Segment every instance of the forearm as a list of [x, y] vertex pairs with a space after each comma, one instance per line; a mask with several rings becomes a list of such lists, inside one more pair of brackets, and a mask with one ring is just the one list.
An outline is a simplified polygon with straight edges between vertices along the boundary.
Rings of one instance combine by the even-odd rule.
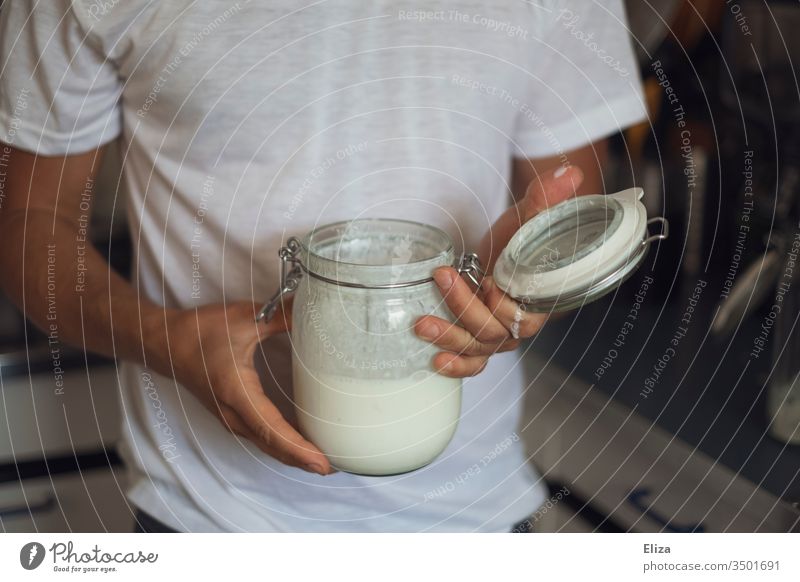
[[166, 351], [165, 310], [140, 295], [129, 283], [114, 271], [75, 225], [45, 210], [31, 209], [27, 211], [18, 210], [0, 215], [0, 242], [6, 250], [0, 254], [0, 267], [6, 276], [2, 278], [2, 287], [31, 321], [51, 337], [61, 342], [107, 356], [149, 363], [163, 370]]
[[482, 264], [490, 274], [496, 260], [502, 250], [514, 234], [525, 221], [525, 211], [522, 200], [509, 207], [492, 226], [484, 236], [479, 245], [478, 254]]
[[[563, 164], [563, 156], [532, 160], [515, 159], [513, 166], [511, 184], [514, 203], [494, 224], [481, 241], [478, 252], [483, 264], [491, 269], [499, 253], [518, 229], [537, 212], [545, 208], [532, 207], [525, 197], [529, 187], [535, 181], [540, 184], [545, 172], [550, 172]], [[608, 145], [607, 140], [600, 140], [593, 144], [568, 152], [566, 158], [570, 164], [579, 167], [582, 171], [583, 181], [576, 186], [576, 195], [604, 193], [603, 169], [607, 160]]]

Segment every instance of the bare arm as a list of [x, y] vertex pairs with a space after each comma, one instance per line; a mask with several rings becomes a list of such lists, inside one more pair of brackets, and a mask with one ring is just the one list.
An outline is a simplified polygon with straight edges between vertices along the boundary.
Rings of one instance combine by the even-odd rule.
[[152, 364], [160, 372], [167, 368], [163, 309], [143, 298], [121, 277], [113, 271], [88, 240], [88, 222], [91, 201], [97, 193], [91, 189], [104, 149], [66, 157], [43, 157], [12, 148], [7, 185], [8, 195], [0, 214], [0, 243], [4, 250], [0, 255], [0, 268], [9, 275], [2, 280], [2, 287], [32, 322], [48, 333], [54, 332], [60, 341], [111, 357], [119, 357]]
[[[604, 139], [564, 154], [570, 165], [578, 166], [583, 171], [584, 180], [577, 193], [579, 195], [604, 193], [603, 178], [603, 169], [607, 161], [608, 153], [608, 140]], [[548, 158], [530, 159], [515, 159], [513, 163], [511, 185], [515, 200], [521, 200], [531, 182], [543, 173], [561, 165], [563, 161], [562, 156], [553, 156]]]
[[[555, 168], [559, 167], [563, 161], [561, 155], [547, 158], [537, 159], [515, 159], [512, 169], [511, 189], [517, 204], [508, 210], [496, 221], [479, 246], [479, 254], [490, 271], [498, 254], [520, 226], [534, 215], [559, 200], [549, 200], [547, 194], [548, 188], [543, 188], [543, 183]], [[602, 140], [567, 153], [566, 158], [570, 165], [581, 169], [582, 181], [573, 180], [571, 191], [579, 195], [604, 193], [603, 167], [607, 161], [608, 140]], [[531, 204], [531, 189], [542, 190], [542, 199]], [[557, 188], [553, 191], [556, 196], [563, 196], [561, 189]]]
[[[568, 163], [581, 169], [584, 178], [575, 191], [578, 195], [604, 193], [603, 168], [607, 160], [608, 140], [602, 140], [564, 154]], [[563, 159], [560, 155], [546, 158], [536, 159], [515, 159], [512, 168], [511, 188], [515, 201], [522, 201], [532, 183], [541, 180], [545, 173], [562, 165]], [[489, 242], [486, 238], [481, 245], [482, 256], [492, 256], [498, 252], [496, 241], [506, 240], [520, 227], [524, 213], [520, 213], [518, 209], [512, 208], [501, 217], [492, 229], [491, 235], [495, 242], [493, 252], [489, 253], [485, 247]], [[508, 228], [508, 236], [505, 235]]]
[[[460, 377], [477, 374], [484, 368], [490, 356], [499, 351], [507, 351], [518, 347], [518, 339], [535, 335], [546, 321], [547, 315], [520, 311], [519, 306], [496, 286], [490, 274], [484, 278], [482, 288], [476, 295], [464, 280], [451, 268], [437, 269], [436, 280], [451, 312], [459, 319], [455, 326], [432, 316], [421, 317], [416, 325], [416, 331], [422, 338], [432, 342], [444, 350], [435, 356], [434, 365], [441, 374]], [[496, 221], [480, 243], [478, 253], [488, 273], [491, 273], [497, 256], [522, 224], [543, 210], [577, 194], [603, 193], [602, 168], [606, 158], [607, 143], [603, 141], [566, 154], [570, 166], [563, 171], [555, 171], [563, 164], [561, 157], [533, 160], [514, 160], [512, 180], [512, 191], [517, 202]]]
[[9, 276], [0, 279], [0, 285], [33, 323], [62, 342], [102, 354], [140, 362], [157, 372], [176, 379], [231, 431], [254, 442], [266, 453], [287, 464], [322, 474], [330, 473], [330, 465], [323, 454], [289, 425], [263, 391], [253, 360], [259, 341], [286, 330], [290, 318], [278, 315], [269, 324], [254, 321], [259, 305], [247, 302], [224, 305], [210, 305], [188, 310], [166, 309], [141, 296], [128, 282], [112, 271], [103, 257], [91, 246], [87, 232], [89, 212], [84, 192], [95, 176], [103, 150], [63, 157], [41, 157], [12, 148], [6, 185], [7, 194], [0, 212], [0, 269]]

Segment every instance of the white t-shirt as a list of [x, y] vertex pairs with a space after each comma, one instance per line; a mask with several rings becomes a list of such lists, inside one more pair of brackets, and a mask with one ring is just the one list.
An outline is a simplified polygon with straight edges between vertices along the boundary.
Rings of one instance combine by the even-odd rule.
[[[261, 302], [275, 291], [278, 279], [277, 249], [289, 235], [301, 235], [316, 225], [362, 216], [393, 216], [426, 222], [444, 228], [464, 249], [474, 249], [483, 233], [509, 204], [508, 180], [512, 158], [553, 156], [606, 136], [644, 117], [640, 88], [621, 2], [539, 0], [391, 2], [191, 1], [99, 0], [15, 0], [4, 4], [0, 18], [0, 140], [46, 155], [83, 152], [121, 136], [129, 220], [136, 254], [135, 278], [142, 291], [155, 302], [184, 307], [246, 298]], [[171, 380], [130, 364], [121, 367], [120, 384], [125, 420], [121, 449], [132, 474], [131, 501], [174, 528], [195, 531], [504, 531], [539, 507], [545, 491], [517, 434], [525, 383], [517, 352], [494, 356], [485, 373], [464, 383], [463, 415], [453, 442], [434, 464], [407, 475], [379, 478], [340, 473], [325, 477], [286, 467], [230, 433], [186, 391]], [[291, 390], [290, 352], [285, 336], [267, 342], [268, 372], [262, 374], [268, 394]]]

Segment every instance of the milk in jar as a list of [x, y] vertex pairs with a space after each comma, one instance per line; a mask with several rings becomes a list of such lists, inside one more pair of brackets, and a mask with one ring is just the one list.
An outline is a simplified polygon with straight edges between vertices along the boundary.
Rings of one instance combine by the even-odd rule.
[[439, 229], [419, 223], [389, 219], [362, 219], [322, 226], [299, 239], [292, 239], [281, 255], [290, 271], [284, 273], [284, 289], [294, 291], [291, 335], [294, 402], [301, 432], [328, 457], [336, 469], [366, 475], [391, 475], [411, 471], [429, 464], [444, 450], [454, 434], [460, 415], [462, 381], [435, 373], [431, 361], [440, 348], [417, 337], [412, 326], [422, 315], [431, 314], [452, 322], [452, 316], [431, 276], [437, 267], [456, 265], [450, 237]]

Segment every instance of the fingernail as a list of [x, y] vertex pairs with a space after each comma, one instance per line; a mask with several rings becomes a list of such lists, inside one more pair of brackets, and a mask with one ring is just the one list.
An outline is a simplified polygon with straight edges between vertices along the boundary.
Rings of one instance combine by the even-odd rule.
[[563, 165], [562, 166], [555, 170], [554, 174], [553, 174], [555, 178], [559, 178], [563, 176], [566, 172], [569, 166]]
[[434, 272], [434, 278], [439, 287], [444, 290], [448, 290], [453, 284], [453, 280], [452, 276], [450, 272], [446, 270], [442, 270]]
[[437, 324], [431, 321], [425, 321], [421, 323], [418, 329], [418, 334], [422, 337], [426, 339], [435, 339], [439, 334], [439, 328]]
[[312, 472], [317, 473], [321, 475], [325, 475], [325, 472], [321, 465], [314, 463], [310, 463], [305, 465], [305, 469]]

